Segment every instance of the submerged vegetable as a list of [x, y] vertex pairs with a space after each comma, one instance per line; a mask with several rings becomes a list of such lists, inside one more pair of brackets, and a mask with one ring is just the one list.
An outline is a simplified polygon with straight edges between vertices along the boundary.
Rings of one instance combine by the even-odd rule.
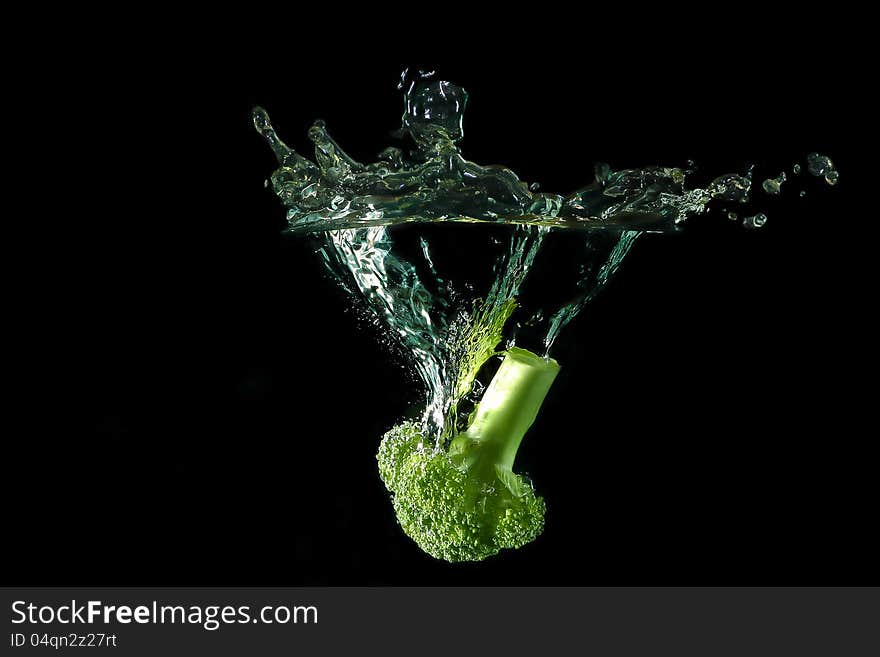
[[545, 507], [543, 499], [537, 496], [531, 484], [513, 471], [516, 454], [523, 437], [533, 422], [559, 370], [557, 362], [518, 348], [508, 350], [502, 363], [473, 414], [468, 428], [449, 442], [448, 449], [430, 444], [415, 423], [404, 423], [393, 428], [384, 436], [377, 455], [380, 474], [387, 488], [394, 493], [393, 503], [401, 527], [422, 549], [436, 558], [452, 561], [482, 560], [504, 548], [517, 548], [535, 539], [543, 529]]

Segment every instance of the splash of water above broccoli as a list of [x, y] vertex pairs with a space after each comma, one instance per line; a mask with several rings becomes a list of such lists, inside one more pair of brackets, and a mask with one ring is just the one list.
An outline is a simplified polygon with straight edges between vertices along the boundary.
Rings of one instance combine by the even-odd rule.
[[556, 360], [543, 358], [523, 349], [511, 347], [472, 415], [468, 428], [451, 440], [446, 448], [433, 444], [425, 438], [416, 424], [407, 422], [392, 428], [383, 438], [377, 456], [381, 479], [393, 494], [393, 504], [401, 527], [426, 553], [451, 562], [481, 560], [505, 548], [518, 548], [534, 540], [543, 530], [545, 504], [529, 482], [512, 471], [516, 454], [523, 437], [533, 422], [559, 370]]
[[[560, 332], [611, 278], [640, 233], [677, 231], [688, 216], [705, 214], [712, 203], [747, 203], [752, 189], [752, 171], [720, 175], [703, 187], [687, 187], [686, 178], [695, 168], [655, 166], [614, 171], [607, 165], [597, 164], [593, 181], [570, 194], [540, 193], [504, 166], [485, 166], [466, 160], [459, 148], [468, 96], [463, 88], [419, 71], [417, 78], [405, 71], [401, 80], [405, 109], [397, 136], [410, 138], [412, 149], [386, 148], [374, 163], [359, 163], [339, 147], [320, 120], [307, 133], [315, 148], [314, 162], [294, 151], [278, 137], [264, 109], [253, 109], [254, 126], [274, 151], [280, 166], [271, 176], [271, 186], [287, 208], [289, 231], [313, 233], [323, 246], [318, 250], [326, 265], [347, 292], [359, 295], [387, 325], [391, 339], [404, 348], [426, 386], [427, 401], [422, 424], [403, 423], [386, 433], [378, 453], [380, 476], [394, 495], [394, 505], [402, 528], [428, 553], [449, 561], [476, 560], [532, 541], [543, 530], [544, 504], [531, 485], [512, 471], [519, 442], [531, 424], [557, 372], [558, 365], [521, 349], [511, 349], [464, 432], [459, 433], [458, 402], [471, 400], [478, 371], [497, 349], [505, 322], [511, 317], [518, 293], [546, 233], [555, 228], [584, 230], [586, 251], [576, 284], [577, 295], [548, 316], [544, 345], [547, 354]], [[398, 223], [462, 222], [517, 226], [507, 249], [494, 264], [495, 279], [486, 297], [469, 314], [462, 302], [474, 289], [461, 294], [435, 270], [426, 237], [420, 237], [423, 267], [395, 252], [389, 228]], [[840, 178], [829, 157], [813, 152], [806, 161], [809, 172], [833, 186]], [[746, 228], [761, 228], [768, 218], [761, 212], [741, 219]], [[786, 175], [764, 181], [763, 190], [776, 196]], [[423, 284], [421, 272], [431, 273], [430, 285]], [[545, 321], [539, 311], [534, 322]]]

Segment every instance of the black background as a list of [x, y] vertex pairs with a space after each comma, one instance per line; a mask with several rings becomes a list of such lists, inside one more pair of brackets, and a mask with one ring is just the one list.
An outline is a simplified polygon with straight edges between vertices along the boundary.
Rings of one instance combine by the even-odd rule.
[[[27, 99], [52, 147], [40, 150], [28, 215], [38, 234], [37, 257], [15, 269], [25, 334], [10, 345], [15, 364], [10, 437], [6, 476], [8, 572], [16, 584], [296, 585], [303, 584], [876, 584], [875, 490], [870, 433], [858, 417], [869, 401], [870, 358], [865, 321], [868, 237], [859, 222], [870, 221], [860, 185], [864, 77], [840, 7], [775, 16], [745, 7], [683, 17], [628, 10], [513, 11], [495, 15], [428, 13], [366, 23], [337, 7], [318, 17], [258, 15], [255, 28], [167, 20], [54, 43], [52, 77], [31, 79]], [[309, 240], [282, 237], [283, 208], [263, 185], [275, 161], [249, 122], [252, 105], [267, 107], [284, 140], [309, 156], [306, 128], [319, 117], [354, 158], [369, 161], [389, 143], [402, 111], [396, 76], [406, 66], [431, 68], [470, 91], [463, 151], [474, 162], [504, 164], [548, 191], [568, 192], [590, 180], [594, 160], [620, 168], [695, 160], [706, 177], [755, 165], [759, 181], [818, 151], [832, 156], [842, 177], [834, 189], [805, 174], [786, 185], [781, 200], [758, 194], [752, 208], [770, 216], [765, 229], [747, 232], [718, 213], [691, 223], [681, 235], [642, 237], [607, 290], [562, 334], [555, 355], [565, 367], [518, 459], [548, 503], [547, 529], [534, 544], [478, 564], [448, 565], [425, 556], [400, 532], [373, 461], [380, 434], [419, 407], [420, 387], [320, 268]]]

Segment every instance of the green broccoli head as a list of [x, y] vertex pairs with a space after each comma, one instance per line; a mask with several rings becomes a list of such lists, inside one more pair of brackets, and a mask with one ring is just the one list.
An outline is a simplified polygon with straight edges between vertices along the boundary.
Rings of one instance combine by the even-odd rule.
[[425, 444], [418, 426], [413, 423], [404, 423], [391, 429], [383, 438], [378, 454], [380, 475], [387, 488], [394, 493], [393, 504], [400, 526], [425, 552], [437, 558], [453, 562], [480, 560], [495, 554], [502, 548], [517, 548], [535, 539], [542, 532], [545, 507], [543, 499], [536, 496], [532, 486], [510, 471], [485, 470], [475, 476], [456, 463], [456, 459], [444, 450]]
[[504, 548], [518, 548], [534, 540], [543, 530], [545, 505], [530, 483], [512, 471], [516, 451], [525, 432], [531, 424], [560, 367], [554, 360], [541, 358], [521, 349], [512, 349], [508, 353], [473, 415], [469, 428], [451, 441], [447, 450], [426, 440], [418, 426], [410, 422], [399, 424], [384, 435], [377, 454], [380, 476], [393, 495], [393, 504], [401, 527], [426, 553], [451, 562], [482, 560]]

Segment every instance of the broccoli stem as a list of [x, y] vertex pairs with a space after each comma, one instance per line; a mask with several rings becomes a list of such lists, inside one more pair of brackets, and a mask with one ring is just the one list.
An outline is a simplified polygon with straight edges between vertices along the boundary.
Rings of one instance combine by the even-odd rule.
[[518, 449], [523, 437], [534, 421], [543, 402], [559, 370], [559, 364], [552, 358], [543, 358], [521, 348], [512, 348], [507, 351], [504, 359], [475, 410], [468, 429], [454, 440], [450, 447], [450, 454], [461, 454], [460, 464], [469, 469], [483, 465], [511, 470]]

